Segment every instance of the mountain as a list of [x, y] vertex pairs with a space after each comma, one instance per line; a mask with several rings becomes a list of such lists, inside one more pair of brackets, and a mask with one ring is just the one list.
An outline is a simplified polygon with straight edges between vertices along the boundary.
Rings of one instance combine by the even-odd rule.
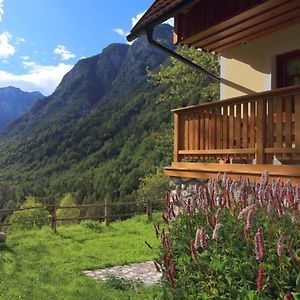
[[25, 92], [18, 88], [10, 86], [4, 88], [0, 88], [0, 129], [4, 127], [17, 118], [26, 112], [28, 112], [31, 107], [38, 99], [42, 99], [44, 96], [39, 92]]
[[[59, 201], [65, 193], [71, 192], [77, 203], [92, 203], [104, 201], [105, 197], [109, 197], [113, 201], [123, 201], [132, 200], [142, 178], [149, 173], [155, 173], [156, 168], [169, 165], [172, 155], [172, 117], [171, 108], [195, 103], [203, 91], [208, 94], [206, 87], [211, 83], [198, 74], [193, 74], [190, 69], [179, 62], [175, 63], [159, 50], [150, 46], [145, 37], [141, 37], [131, 45], [119, 44], [108, 45], [100, 54], [79, 61], [63, 79], [52, 95], [36, 102], [30, 111], [12, 123], [0, 132], [0, 208], [6, 200], [14, 197], [14, 201], [21, 202], [30, 194], [39, 197], [46, 202]], [[153, 37], [170, 48], [174, 49], [172, 42], [172, 31], [169, 25], [158, 26]], [[180, 49], [192, 58], [199, 56], [199, 50]], [[209, 66], [214, 65], [208, 57], [205, 61]], [[164, 79], [159, 76], [162, 71], [166, 72]], [[161, 101], [162, 96], [168, 100]]]
[[[163, 132], [169, 125], [165, 123], [170, 121], [169, 107], [163, 110], [163, 122], [153, 119], [151, 115], [157, 111], [156, 95], [147, 81], [147, 70], [158, 70], [160, 65], [166, 61], [166, 55], [149, 45], [145, 37], [141, 37], [133, 45], [119, 44], [108, 45], [99, 55], [80, 60], [63, 79], [53, 94], [36, 102], [30, 111], [5, 128], [0, 133], [0, 181], [8, 182], [19, 189], [18, 196], [20, 201], [29, 194], [45, 197], [50, 201], [68, 191], [76, 193], [78, 202], [89, 202], [101, 200], [108, 192], [119, 198], [121, 193], [128, 195], [137, 188], [139, 177], [154, 169], [161, 159], [161, 155], [152, 154], [154, 161], [149, 160], [145, 166], [140, 165], [154, 145], [153, 140], [158, 139], [157, 127]], [[171, 27], [163, 24], [153, 35], [168, 47], [173, 48]], [[112, 183], [123, 186], [116, 188], [117, 193], [111, 191]], [[145, 144], [141, 143], [142, 140], [150, 140]]]

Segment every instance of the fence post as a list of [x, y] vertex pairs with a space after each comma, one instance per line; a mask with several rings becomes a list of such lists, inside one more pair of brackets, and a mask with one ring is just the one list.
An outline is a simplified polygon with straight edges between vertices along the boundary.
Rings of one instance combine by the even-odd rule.
[[146, 198], [146, 212], [148, 217], [148, 221], [152, 221], [152, 203], [150, 199], [148, 198]]
[[56, 230], [57, 225], [56, 227], [57, 223], [56, 216], [57, 206], [56, 202], [54, 202], [52, 216], [52, 220], [51, 227], [54, 233], [57, 233], [57, 228]]
[[105, 225], [108, 226], [110, 222], [110, 217], [109, 219], [110, 211], [110, 202], [108, 197], [106, 195], [105, 200], [105, 208], [104, 213], [105, 221]]
[[179, 114], [175, 112], [174, 115], [174, 137], [173, 154], [173, 160], [174, 162], [178, 162], [180, 161], [179, 152], [180, 144], [179, 146], [180, 136], [180, 127], [178, 127], [183, 125], [179, 124]]

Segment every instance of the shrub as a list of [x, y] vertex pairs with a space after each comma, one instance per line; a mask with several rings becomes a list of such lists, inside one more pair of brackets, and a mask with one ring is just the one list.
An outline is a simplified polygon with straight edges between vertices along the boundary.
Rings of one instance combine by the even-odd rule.
[[[40, 227], [48, 223], [47, 219], [49, 215], [49, 212], [45, 209], [41, 208], [38, 208], [34, 209], [29, 209], [21, 211], [15, 211], [11, 216], [9, 219], [9, 223], [12, 223], [10, 229], [30, 229], [36, 227]], [[21, 206], [20, 209], [25, 209], [31, 207], [37, 207], [42, 205], [40, 201], [36, 198], [32, 196], [29, 196]]]
[[[137, 193], [138, 197], [140, 200], [145, 199], [149, 199], [153, 201], [163, 199], [164, 197], [165, 191], [168, 189], [170, 181], [168, 177], [164, 175], [163, 171], [161, 168], [157, 168], [156, 173], [147, 175], [141, 179], [139, 187]], [[164, 204], [157, 203], [153, 205], [153, 209], [156, 209], [161, 210], [161, 206]]]
[[168, 208], [168, 214], [164, 216], [165, 222], [169, 223], [168, 232], [159, 230], [162, 241], [160, 267], [163, 271], [164, 281], [165, 297], [169, 299], [294, 299], [299, 299], [300, 293], [300, 245], [299, 240], [300, 206], [300, 186], [292, 186], [289, 182], [284, 184], [278, 180], [268, 185], [267, 175], [264, 174], [260, 183], [251, 183], [245, 180], [233, 181], [225, 175], [222, 181], [218, 178], [210, 180], [207, 184], [193, 186], [190, 190], [189, 196], [184, 197], [178, 193], [170, 196], [167, 204]]
[[[62, 208], [57, 210], [57, 217], [60, 218], [75, 218], [80, 216], [80, 210], [77, 208]], [[61, 201], [60, 205], [63, 206], [75, 206], [76, 204], [71, 194], [72, 193], [67, 193]], [[62, 221], [63, 224], [68, 224], [72, 223], [72, 221]]]

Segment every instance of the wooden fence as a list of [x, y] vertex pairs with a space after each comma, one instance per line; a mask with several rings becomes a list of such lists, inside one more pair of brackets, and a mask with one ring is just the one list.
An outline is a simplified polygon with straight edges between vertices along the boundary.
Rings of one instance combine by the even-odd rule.
[[[22, 224], [30, 222], [49, 221], [51, 224], [51, 228], [55, 233], [57, 229], [57, 222], [72, 221], [91, 220], [95, 220], [104, 221], [107, 226], [109, 225], [111, 221], [122, 218], [129, 217], [136, 215], [146, 214], [149, 221], [152, 220], [153, 206], [155, 204], [159, 205], [159, 204], [163, 205], [163, 200], [153, 200], [147, 199], [142, 202], [139, 201], [112, 203], [106, 200], [105, 199], [105, 203], [88, 204], [78, 205], [71, 205], [61, 206], [56, 204], [22, 208], [16, 208], [0, 209], [0, 217], [4, 214], [10, 214], [10, 215], [14, 212], [38, 209], [49, 210], [49, 217], [33, 218], [25, 220], [9, 222], [9, 216], [7, 222], [0, 223], [0, 227], [3, 226], [9, 226], [13, 224]], [[85, 208], [102, 208], [102, 214], [90, 216], [59, 217], [57, 215], [57, 211], [61, 209], [82, 209]], [[119, 207], [122, 206], [134, 206], [135, 210], [136, 211], [124, 213], [114, 213], [113, 208], [115, 207]], [[144, 211], [140, 210], [142, 205]]]
[[296, 86], [269, 91], [200, 105], [172, 110], [174, 114], [174, 162], [186, 161], [209, 160], [230, 157], [237, 160], [249, 160], [256, 159], [257, 164], [271, 163], [275, 154], [277, 159], [284, 160], [289, 162], [300, 159], [300, 85]]

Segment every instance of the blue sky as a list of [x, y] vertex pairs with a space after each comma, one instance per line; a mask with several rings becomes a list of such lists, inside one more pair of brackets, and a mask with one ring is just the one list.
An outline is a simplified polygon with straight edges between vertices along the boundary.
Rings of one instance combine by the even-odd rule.
[[154, 0], [20, 0], [0, 0], [0, 87], [12, 85], [27, 91], [39, 90], [47, 96], [52, 93], [66, 72], [68, 72], [79, 59], [100, 53], [104, 47], [115, 42], [126, 43], [124, 36], [129, 32], [133, 24], [151, 4]]

